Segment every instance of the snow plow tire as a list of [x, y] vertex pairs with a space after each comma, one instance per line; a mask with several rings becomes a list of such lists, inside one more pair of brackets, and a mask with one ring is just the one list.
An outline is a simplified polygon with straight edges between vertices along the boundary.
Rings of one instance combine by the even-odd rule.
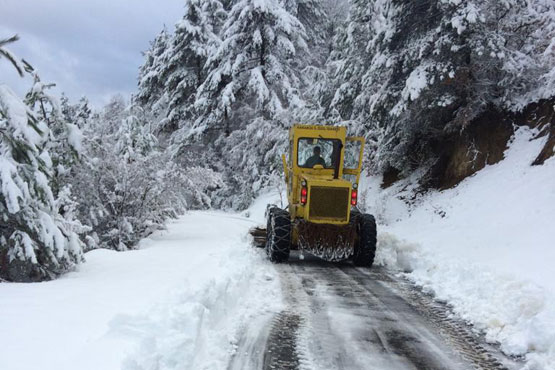
[[266, 251], [270, 260], [270, 261], [278, 263], [285, 262], [289, 259], [291, 239], [291, 225], [290, 216], [288, 212], [277, 207], [273, 207], [268, 210], [267, 217], [267, 230]]
[[366, 214], [358, 214], [354, 217], [357, 217], [357, 226], [358, 240], [355, 244], [353, 259], [354, 266], [367, 267], [371, 267], [374, 261], [377, 240], [376, 223], [375, 219], [372, 215]]

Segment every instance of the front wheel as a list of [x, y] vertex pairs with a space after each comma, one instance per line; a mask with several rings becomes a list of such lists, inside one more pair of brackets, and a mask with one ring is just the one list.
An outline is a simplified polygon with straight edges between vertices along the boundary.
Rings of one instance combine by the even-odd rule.
[[269, 257], [270, 261], [278, 263], [287, 261], [290, 253], [291, 235], [291, 220], [288, 212], [277, 207], [273, 207], [269, 209], [267, 217], [267, 230], [266, 251]]
[[357, 215], [356, 223], [358, 240], [355, 244], [353, 259], [354, 266], [371, 267], [374, 261], [375, 253], [376, 251], [377, 235], [375, 218], [371, 215], [367, 214]]

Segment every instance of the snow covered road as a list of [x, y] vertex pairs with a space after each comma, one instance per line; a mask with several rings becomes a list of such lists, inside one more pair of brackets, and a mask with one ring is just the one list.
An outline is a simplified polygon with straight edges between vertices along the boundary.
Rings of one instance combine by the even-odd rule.
[[396, 277], [383, 268], [366, 269], [354, 267], [350, 264], [331, 264], [307, 256], [301, 261], [295, 253], [289, 264], [277, 265], [287, 306], [270, 320], [267, 315], [253, 326], [249, 327], [228, 370], [249, 369], [350, 369], [493, 369], [514, 368], [515, 364], [470, 331], [468, 326], [449, 317], [448, 309], [423, 294], [406, 281]]
[[[152, 370], [222, 370], [295, 369], [299, 370], [402, 369], [477, 369], [523, 368], [523, 363], [514, 364], [453, 316], [447, 306], [434, 301], [392, 270], [377, 265], [371, 270], [353, 267], [350, 263], [329, 264], [307, 256], [303, 261], [295, 253], [288, 264], [275, 265], [268, 262], [264, 252], [249, 245], [248, 229], [262, 222], [266, 203], [275, 201], [275, 194], [260, 198], [250, 210], [238, 215], [219, 212], [191, 212], [168, 225], [168, 229], [142, 241], [139, 250], [128, 252], [97, 250], [87, 254], [87, 261], [77, 271], [52, 282], [33, 284], [0, 284], [0, 354], [2, 370], [75, 370]], [[383, 247], [392, 243], [386, 235], [381, 235]]]

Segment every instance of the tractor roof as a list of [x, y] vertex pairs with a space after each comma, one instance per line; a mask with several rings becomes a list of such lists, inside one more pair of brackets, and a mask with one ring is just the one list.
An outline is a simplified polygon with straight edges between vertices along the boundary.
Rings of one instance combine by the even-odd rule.
[[313, 125], [294, 124], [290, 130], [290, 136], [298, 138], [304, 137], [325, 138], [339, 139], [344, 140], [346, 136], [346, 127], [342, 126], [335, 126]]

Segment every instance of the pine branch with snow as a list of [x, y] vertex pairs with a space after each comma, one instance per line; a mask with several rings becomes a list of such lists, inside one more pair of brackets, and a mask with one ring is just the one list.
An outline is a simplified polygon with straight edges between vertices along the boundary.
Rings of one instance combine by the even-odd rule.
[[[2, 278], [15, 281], [38, 281], [53, 278], [71, 269], [82, 260], [82, 243], [77, 234], [78, 228], [70, 224], [75, 220], [69, 216], [65, 218], [59, 214], [58, 200], [50, 185], [49, 179], [53, 172], [51, 155], [49, 151], [51, 142], [50, 130], [44, 117], [36, 114], [33, 110], [33, 105], [27, 106], [7, 85], [0, 85], [0, 217], [2, 221], [0, 228], [0, 274]], [[36, 82], [33, 92], [38, 97], [41, 92]]]

